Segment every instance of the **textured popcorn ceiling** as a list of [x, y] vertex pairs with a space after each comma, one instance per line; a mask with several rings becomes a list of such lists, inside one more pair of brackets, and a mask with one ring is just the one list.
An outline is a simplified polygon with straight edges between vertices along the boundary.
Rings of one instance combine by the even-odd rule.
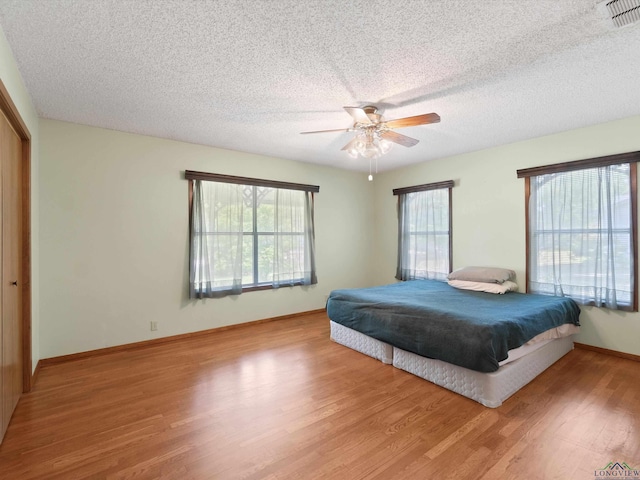
[[38, 111], [42, 117], [350, 169], [368, 170], [366, 159], [351, 160], [341, 149], [352, 137], [350, 133], [299, 135], [302, 131], [350, 127], [352, 122], [341, 106], [378, 105], [388, 119], [437, 111], [443, 119], [440, 124], [407, 128], [398, 131], [421, 140], [413, 149], [397, 146], [378, 162], [382, 170], [640, 114], [640, 23], [615, 30], [593, 0], [422, 0], [237, 0], [0, 0], [0, 21]]

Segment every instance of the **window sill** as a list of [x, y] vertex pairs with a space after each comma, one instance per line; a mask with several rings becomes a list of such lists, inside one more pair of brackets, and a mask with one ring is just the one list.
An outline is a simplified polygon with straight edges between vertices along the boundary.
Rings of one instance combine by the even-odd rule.
[[283, 285], [279, 287], [275, 287], [274, 285], [264, 285], [244, 287], [242, 289], [242, 293], [257, 291], [283, 288], [297, 286], [302, 286], [303, 284], [302, 282], [298, 282], [296, 283], [287, 285]]
[[195, 292], [195, 298], [222, 298], [228, 296], [238, 295], [244, 293], [256, 291], [267, 290], [279, 289], [306, 285], [301, 281], [292, 284], [282, 285], [278, 287], [271, 284], [258, 285], [254, 286], [246, 286], [242, 288], [240, 292], [233, 293], [229, 290], [221, 289], [217, 289], [212, 291], [212, 295], [203, 295], [202, 292], [198, 291]]

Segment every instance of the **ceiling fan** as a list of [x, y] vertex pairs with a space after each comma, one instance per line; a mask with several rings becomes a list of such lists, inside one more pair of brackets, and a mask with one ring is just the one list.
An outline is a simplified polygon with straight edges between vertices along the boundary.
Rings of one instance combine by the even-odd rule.
[[411, 147], [417, 144], [419, 140], [397, 133], [394, 129], [441, 122], [440, 117], [437, 113], [431, 113], [391, 120], [385, 120], [376, 107], [371, 105], [362, 107], [343, 107], [351, 116], [354, 120], [353, 126], [346, 129], [341, 129], [301, 132], [303, 134], [325, 133], [332, 132], [357, 132], [355, 137], [343, 147], [351, 157], [355, 158], [359, 155], [369, 159], [376, 158], [388, 152], [392, 146], [391, 142], [399, 144], [405, 147]]

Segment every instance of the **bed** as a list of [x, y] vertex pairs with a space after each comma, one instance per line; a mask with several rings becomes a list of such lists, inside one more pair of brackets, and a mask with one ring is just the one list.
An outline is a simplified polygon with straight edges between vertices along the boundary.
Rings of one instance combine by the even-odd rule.
[[336, 342], [371, 356], [477, 401], [488, 407], [496, 407], [573, 348], [571, 336], [579, 331], [579, 308], [573, 300], [559, 297], [513, 293], [502, 295], [456, 289], [444, 282], [432, 280], [414, 280], [379, 287], [331, 291], [327, 304], [327, 312], [330, 319], [331, 337]]

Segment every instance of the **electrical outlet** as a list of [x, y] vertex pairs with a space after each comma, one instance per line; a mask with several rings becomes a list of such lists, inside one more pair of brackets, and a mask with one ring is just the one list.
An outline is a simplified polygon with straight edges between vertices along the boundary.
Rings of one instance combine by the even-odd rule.
[[153, 331], [157, 331], [158, 329], [158, 322], [156, 321], [151, 321], [150, 324], [150, 330]]

